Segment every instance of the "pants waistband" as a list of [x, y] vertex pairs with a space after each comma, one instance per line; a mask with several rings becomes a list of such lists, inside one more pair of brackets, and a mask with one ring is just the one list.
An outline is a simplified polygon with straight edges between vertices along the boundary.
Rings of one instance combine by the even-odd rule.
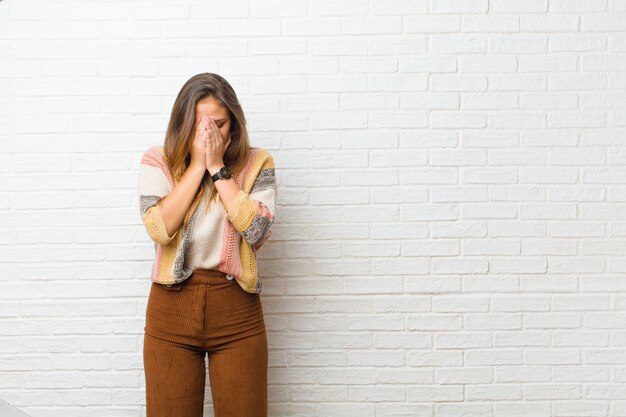
[[222, 271], [215, 269], [195, 269], [191, 275], [184, 281], [178, 284], [173, 285], [184, 285], [213, 284], [226, 282], [235, 278], [233, 276]]

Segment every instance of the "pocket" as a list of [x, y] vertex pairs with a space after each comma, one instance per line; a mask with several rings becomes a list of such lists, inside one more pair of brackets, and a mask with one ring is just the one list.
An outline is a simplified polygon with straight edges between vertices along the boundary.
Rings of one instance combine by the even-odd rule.
[[166, 313], [172, 309], [176, 303], [176, 301], [183, 292], [180, 292], [181, 286], [173, 287], [167, 287], [166, 285], [158, 283], [152, 283], [148, 299], [147, 312], [158, 313]]
[[[196, 308], [196, 297], [193, 286], [182, 288], [178, 284], [177, 289], [173, 289], [175, 286], [167, 287], [163, 284], [153, 283], [148, 300], [146, 315], [146, 330], [149, 334], [163, 338], [167, 336], [170, 338], [176, 336], [183, 336], [190, 331], [195, 331], [196, 327], [195, 324], [197, 320], [195, 313], [200, 310]], [[185, 322], [185, 326], [180, 325]]]

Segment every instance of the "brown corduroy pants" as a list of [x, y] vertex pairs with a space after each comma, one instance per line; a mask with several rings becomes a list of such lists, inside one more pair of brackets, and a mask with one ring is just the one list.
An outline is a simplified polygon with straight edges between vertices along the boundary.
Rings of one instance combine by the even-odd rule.
[[267, 395], [267, 379], [268, 351], [265, 325], [260, 295], [244, 291], [234, 279], [227, 279], [226, 274], [217, 270], [197, 269], [191, 276], [181, 283], [168, 287], [152, 282], [147, 306], [143, 350], [146, 390], [146, 417], [203, 417], [206, 372], [205, 355], [208, 355], [209, 377], [215, 417], [267, 417], [268, 410]]

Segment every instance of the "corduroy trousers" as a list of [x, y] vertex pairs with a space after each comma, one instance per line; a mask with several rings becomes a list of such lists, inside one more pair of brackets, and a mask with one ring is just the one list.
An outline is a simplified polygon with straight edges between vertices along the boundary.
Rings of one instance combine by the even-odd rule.
[[215, 417], [268, 417], [267, 389], [268, 347], [260, 294], [245, 292], [234, 279], [229, 280], [224, 272], [216, 270], [198, 269], [184, 281], [169, 287], [156, 283], [152, 283], [147, 305], [143, 349], [143, 354], [146, 388], [146, 417], [203, 417], [206, 371], [205, 358], [207, 354], [211, 392]]

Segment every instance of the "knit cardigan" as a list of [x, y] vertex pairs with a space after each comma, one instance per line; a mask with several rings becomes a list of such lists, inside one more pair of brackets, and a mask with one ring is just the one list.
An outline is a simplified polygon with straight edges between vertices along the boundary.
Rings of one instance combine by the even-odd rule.
[[[226, 214], [228, 221], [224, 221], [227, 233], [223, 233], [221, 241], [213, 242], [220, 248], [211, 248], [223, 254], [219, 263], [215, 268], [233, 277], [246, 292], [261, 293], [262, 285], [257, 269], [256, 253], [272, 233], [271, 227], [275, 218], [277, 186], [273, 156], [266, 150], [261, 148], [251, 148], [245, 165], [239, 175], [233, 177], [240, 188]], [[185, 281], [193, 272], [186, 258], [190, 253], [191, 237], [200, 216], [207, 215], [200, 209], [204, 205], [198, 204], [185, 231], [182, 226], [172, 236], [168, 235], [158, 202], [171, 192], [175, 184], [167, 167], [163, 146], [151, 146], [141, 157], [138, 187], [139, 208], [141, 219], [149, 236], [154, 243], [155, 255], [151, 275], [152, 282], [166, 285], [170, 285]], [[218, 194], [218, 204], [223, 205]], [[203, 249], [194, 247], [194, 251]], [[204, 198], [208, 198], [205, 191]]]

